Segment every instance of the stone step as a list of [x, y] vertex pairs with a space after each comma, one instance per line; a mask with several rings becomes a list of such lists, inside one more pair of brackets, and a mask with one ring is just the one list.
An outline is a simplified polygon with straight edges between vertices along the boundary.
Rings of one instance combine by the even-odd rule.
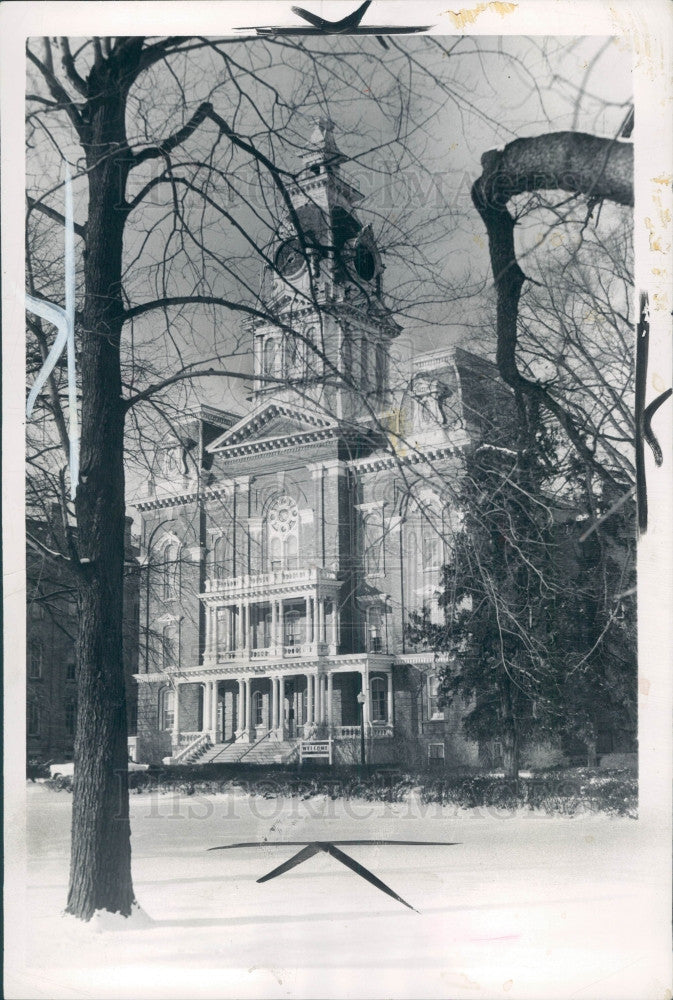
[[264, 764], [277, 763], [282, 763], [288, 759], [296, 748], [297, 744], [291, 741], [279, 742], [264, 742], [256, 746], [245, 743], [219, 743], [213, 745], [192, 763], [199, 764], [206, 764], [214, 761], [218, 763], [237, 762], [241, 759], [246, 763]]

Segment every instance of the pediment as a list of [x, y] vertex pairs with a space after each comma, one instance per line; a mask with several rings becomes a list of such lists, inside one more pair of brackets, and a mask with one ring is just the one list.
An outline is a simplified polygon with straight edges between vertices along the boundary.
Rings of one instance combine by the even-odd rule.
[[210, 452], [217, 452], [240, 445], [249, 445], [259, 441], [280, 440], [306, 434], [329, 430], [336, 427], [336, 421], [319, 412], [312, 412], [294, 404], [289, 403], [269, 402], [241, 420], [210, 444], [207, 449]]

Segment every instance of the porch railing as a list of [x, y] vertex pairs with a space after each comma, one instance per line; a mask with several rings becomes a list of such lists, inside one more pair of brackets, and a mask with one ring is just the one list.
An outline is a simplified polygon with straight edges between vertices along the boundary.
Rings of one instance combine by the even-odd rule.
[[217, 659], [222, 662], [229, 662], [249, 660], [258, 660], [303, 657], [313, 657], [327, 655], [330, 650], [330, 644], [322, 642], [300, 643], [266, 647], [240, 648], [231, 650], [219, 649]]
[[[196, 754], [202, 749], [210, 745], [210, 736], [208, 732], [198, 733], [196, 738], [179, 749], [171, 758], [171, 763], [175, 764], [184, 763], [188, 763], [192, 758]], [[180, 734], [180, 736], [187, 736], [195, 734]]]
[[[380, 738], [386, 738], [394, 736], [393, 726], [389, 724], [374, 724], [370, 727], [366, 727], [365, 734], [367, 737]], [[361, 730], [360, 725], [333, 726], [334, 738], [338, 739], [359, 738]]]
[[205, 592], [222, 592], [229, 593], [243, 590], [258, 589], [266, 588], [275, 584], [299, 584], [321, 582], [333, 582], [337, 580], [337, 573], [333, 570], [321, 567], [306, 567], [306, 568], [278, 570], [274, 572], [245, 575], [234, 577], [209, 577], [205, 582]]
[[203, 731], [199, 730], [200, 731], [188, 732], [180, 732], [178, 738], [178, 748], [182, 748], [193, 742], [203, 735]]

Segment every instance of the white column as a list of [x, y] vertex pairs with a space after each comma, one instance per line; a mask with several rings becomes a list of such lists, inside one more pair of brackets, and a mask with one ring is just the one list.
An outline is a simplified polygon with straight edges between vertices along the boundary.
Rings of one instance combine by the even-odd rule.
[[387, 690], [387, 721], [388, 725], [393, 725], [393, 695], [392, 672], [391, 670], [387, 675], [387, 681], [388, 685]]
[[208, 605], [206, 605], [205, 612], [205, 653], [206, 657], [212, 657], [214, 651], [213, 632], [213, 609]]
[[179, 742], [180, 725], [179, 716], [179, 695], [180, 687], [179, 683], [176, 683], [175, 688], [175, 699], [174, 703], [175, 707], [174, 714], [173, 739], [173, 743], [177, 746]]
[[313, 716], [313, 675], [306, 673], [306, 721], [309, 725], [314, 721]]
[[237, 732], [241, 732], [244, 728], [244, 681], [240, 678], [238, 678], [238, 693], [237, 716]]
[[246, 719], [246, 729], [250, 729], [252, 725], [251, 708], [251, 679], [247, 678], [245, 681], [245, 695], [246, 707], [245, 711]]
[[237, 627], [237, 641], [236, 645], [238, 649], [243, 649], [243, 604], [241, 600], [238, 604]]
[[275, 598], [271, 600], [271, 613], [272, 617], [271, 622], [271, 632], [269, 642], [272, 647], [276, 647], [278, 644], [277, 638], [278, 626], [278, 610], [276, 598]]
[[281, 732], [281, 737], [284, 737], [285, 731], [285, 679], [283, 675], [279, 679], [279, 697], [278, 720], [278, 727]]
[[282, 648], [285, 644], [284, 621], [284, 600], [280, 599], [278, 602], [278, 637], [277, 644]]
[[370, 701], [369, 678], [367, 673], [364, 670], [361, 675], [362, 677], [362, 690], [365, 696], [365, 701], [363, 707], [363, 722], [366, 730], [370, 728], [371, 721], [370, 716]]
[[219, 684], [217, 680], [212, 682], [212, 690], [211, 703], [212, 707], [211, 728], [212, 732], [216, 732], [218, 728], [218, 717], [219, 695]]
[[308, 596], [306, 598], [306, 636], [305, 640], [307, 644], [312, 644], [312, 639], [313, 624], [312, 619], [312, 597]]
[[211, 707], [210, 703], [212, 686], [210, 681], [206, 681], [203, 687], [203, 699], [202, 722], [202, 731], [207, 731], [211, 728], [210, 724], [211, 712]]
[[245, 650], [249, 648], [248, 635], [249, 606], [244, 602], [242, 605], [242, 648]]
[[331, 734], [333, 723], [333, 673], [330, 671], [327, 676], [327, 722]]
[[324, 598], [320, 597], [318, 600], [318, 633], [316, 641], [319, 642], [324, 642], [325, 628], [325, 605]]
[[320, 689], [319, 693], [320, 711], [320, 720], [323, 725], [326, 721], [326, 677], [324, 674], [320, 676]]
[[332, 600], [331, 639], [332, 644], [336, 645], [338, 641], [337, 616], [337, 608], [336, 601]]

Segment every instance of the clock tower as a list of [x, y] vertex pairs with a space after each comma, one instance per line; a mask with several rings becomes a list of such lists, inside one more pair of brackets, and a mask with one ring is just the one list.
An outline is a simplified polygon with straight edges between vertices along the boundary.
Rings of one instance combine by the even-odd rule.
[[333, 123], [324, 117], [316, 123], [303, 159], [303, 168], [288, 189], [292, 208], [286, 212], [268, 255], [274, 263], [266, 268], [262, 292], [266, 307], [277, 321], [257, 323], [254, 328], [254, 399], [257, 404], [280, 398], [318, 406], [337, 419], [365, 421], [388, 402], [390, 342], [401, 331], [383, 302], [383, 264], [371, 227], [360, 222], [356, 210], [364, 196], [342, 177], [342, 166], [347, 160], [335, 143]]

